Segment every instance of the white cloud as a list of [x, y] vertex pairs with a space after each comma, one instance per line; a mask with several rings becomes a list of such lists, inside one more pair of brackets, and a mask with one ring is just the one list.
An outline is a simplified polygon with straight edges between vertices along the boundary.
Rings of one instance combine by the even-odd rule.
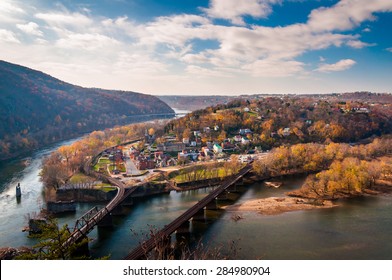
[[[0, 53], [4, 58], [33, 67], [40, 66], [42, 70], [71, 82], [86, 86], [94, 86], [135, 89], [133, 85], [138, 85], [140, 90], [149, 83], [148, 89], [157, 88], [161, 85], [181, 87], [180, 83], [176, 83], [176, 77], [184, 84], [191, 83], [192, 79], [210, 81], [209, 77], [222, 81], [242, 79], [256, 79], [272, 81], [281, 77], [293, 81], [309, 74], [301, 56], [313, 51], [326, 50], [332, 47], [350, 47], [356, 49], [368, 47], [374, 45], [360, 40], [360, 35], [349, 32], [367, 20], [373, 20], [376, 13], [390, 9], [391, 1], [369, 0], [365, 6], [360, 0], [342, 0], [332, 7], [314, 10], [309, 16], [308, 22], [277, 26], [245, 25], [245, 15], [257, 18], [267, 17], [272, 11], [273, 5], [284, 1], [272, 0], [246, 0], [242, 1], [226, 0], [211, 0], [208, 8], [203, 9], [204, 15], [180, 14], [158, 17], [144, 23], [136, 22], [126, 16], [111, 18], [93, 14], [93, 10], [68, 10], [63, 6], [57, 6], [53, 10], [37, 7], [16, 5], [14, 1], [1, 0], [0, 8], [3, 3], [12, 4], [15, 10], [8, 8], [7, 13], [19, 19], [12, 24], [0, 24]], [[321, 64], [315, 71], [324, 72], [343, 71], [353, 66], [357, 62], [349, 59], [343, 59], [334, 64], [327, 64], [322, 58], [319, 63], [316, 55], [316, 62]], [[36, 36], [33, 40], [25, 40], [23, 44], [19, 44], [24, 34], [20, 31]], [[229, 20], [233, 25], [220, 25], [215, 22], [216, 18]], [[5, 12], [0, 10], [0, 23]], [[44, 56], [47, 63], [39, 63]], [[216, 87], [206, 83], [205, 87]], [[359, 31], [368, 32], [362, 27]], [[205, 46], [203, 40], [209, 40]], [[330, 56], [321, 52], [319, 55]]]
[[392, 11], [392, 1], [388, 0], [369, 0], [365, 3], [361, 0], [342, 0], [332, 7], [328, 8], [323, 7], [312, 11], [309, 17], [308, 25], [315, 31], [346, 31], [358, 26], [363, 22], [369, 20], [375, 20], [374, 12], [388, 12]]
[[363, 32], [367, 32], [365, 33], [371, 32], [371, 29], [369, 28], [365, 28], [361, 31]]
[[86, 29], [87, 27], [91, 27], [94, 22], [94, 20], [86, 15], [77, 12], [73, 13], [67, 12], [69, 11], [64, 12], [60, 12], [54, 11], [55, 12], [39, 13], [35, 14], [35, 17], [46, 22], [49, 28], [51, 28], [57, 32], [69, 31], [82, 30]]
[[390, 52], [392, 52], [392, 47], [388, 48], [386, 50]]
[[15, 1], [7, 0], [1, 0], [0, 3], [0, 22], [13, 23], [18, 21], [20, 17], [26, 14], [25, 10]]
[[65, 37], [60, 39], [56, 42], [56, 46], [67, 49], [78, 49], [90, 51], [105, 48], [109, 48], [119, 44], [119, 42], [107, 36], [99, 34], [85, 34], [73, 33], [75, 34], [70, 34]]
[[256, 18], [264, 18], [268, 16], [272, 11], [271, 5], [282, 2], [279, 0], [240, 0], [242, 1], [234, 0], [211, 0], [210, 3], [209, 8], [201, 8], [209, 17], [230, 20], [233, 24], [240, 25], [246, 25], [242, 17], [248, 15]]
[[349, 40], [347, 43], [347, 45], [353, 48], [360, 49], [366, 47], [373, 46], [376, 44], [371, 44], [367, 43], [357, 40]]
[[19, 39], [16, 36], [13, 32], [8, 30], [2, 29], [0, 29], [0, 41], [2, 41], [10, 43], [20, 43]]
[[356, 61], [355, 61], [351, 59], [343, 59], [334, 64], [324, 64], [320, 65], [318, 69], [315, 71], [322, 72], [332, 72], [343, 71], [349, 69], [354, 65], [356, 64]]
[[21, 30], [27, 34], [36, 36], [41, 37], [43, 36], [43, 32], [40, 29], [38, 24], [34, 22], [30, 22], [26, 24], [16, 24], [17, 28]]
[[188, 65], [186, 68], [186, 72], [192, 75], [192, 76], [203, 77], [201, 76], [212, 77], [231, 77], [233, 76], [229, 73], [225, 73], [224, 71], [211, 69], [209, 68], [202, 67], [195, 65]]
[[141, 51], [134, 51], [133, 53], [129, 53], [125, 51], [123, 51], [118, 54], [117, 61], [114, 65], [114, 71], [116, 74], [128, 76], [131, 73], [138, 76], [142, 75], [151, 74], [155, 74], [159, 73], [162, 74], [167, 72], [168, 70], [167, 64], [160, 61], [151, 57], [148, 53]]
[[189, 39], [209, 39], [214, 37], [213, 31], [208, 28], [212, 27], [209, 20], [200, 16], [183, 14], [185, 15], [177, 15], [165, 17], [158, 17], [153, 21], [146, 24], [137, 26], [136, 29], [136, 34], [139, 39], [141, 45], [154, 45], [160, 43], [168, 44], [178, 46], [183, 46]]
[[263, 60], [258, 60], [250, 64], [244, 66], [243, 69], [250, 71], [253, 76], [258, 77], [286, 77], [305, 73], [304, 72], [304, 63], [292, 60], [287, 61], [283, 60], [272, 60], [267, 59]]

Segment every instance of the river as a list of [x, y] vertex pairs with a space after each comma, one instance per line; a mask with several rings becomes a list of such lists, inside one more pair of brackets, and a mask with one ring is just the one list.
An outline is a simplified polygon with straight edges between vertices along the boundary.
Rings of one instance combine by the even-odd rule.
[[[225, 251], [234, 240], [236, 251], [235, 258], [242, 259], [392, 259], [392, 245], [390, 238], [392, 227], [392, 195], [342, 201], [340, 207], [328, 209], [300, 211], [271, 216], [265, 216], [255, 213], [240, 213], [243, 219], [236, 221], [232, 218], [233, 213], [221, 210], [208, 212], [209, 223], [193, 223], [192, 228], [192, 240], [197, 243], [199, 238], [204, 245], [210, 248], [220, 248], [225, 254], [232, 254], [234, 251]], [[100, 257], [110, 255], [110, 259], [122, 259], [148, 232], [151, 227], [159, 229], [170, 222], [208, 193], [212, 189], [202, 189], [180, 193], [172, 192], [138, 200], [132, 207], [126, 207], [125, 215], [114, 217], [114, 228], [94, 229], [88, 236], [92, 238], [90, 249], [93, 257]], [[32, 246], [37, 241], [27, 237], [29, 235], [21, 230], [27, 224], [26, 215], [39, 211], [45, 204], [42, 192], [43, 187], [39, 177], [42, 158], [61, 145], [69, 144], [75, 140], [60, 143], [32, 154], [28, 166], [24, 166], [25, 159], [21, 159], [0, 163], [0, 247]], [[278, 189], [265, 187], [262, 182], [246, 186], [246, 192], [234, 203], [240, 203], [248, 199], [263, 198], [273, 196], [283, 196], [284, 192], [301, 187], [305, 177], [283, 179], [283, 187]], [[58, 216], [59, 223], [73, 225], [75, 220], [95, 204], [87, 203], [78, 203], [76, 213]], [[23, 190], [21, 200], [17, 201], [14, 188], [19, 181]]]

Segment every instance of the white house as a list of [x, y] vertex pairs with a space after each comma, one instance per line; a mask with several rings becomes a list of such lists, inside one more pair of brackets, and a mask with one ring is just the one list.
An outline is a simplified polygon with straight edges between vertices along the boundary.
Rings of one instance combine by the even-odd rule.
[[217, 153], [221, 153], [223, 151], [222, 147], [218, 144], [214, 144], [213, 147], [214, 152]]
[[283, 136], [287, 137], [288, 136], [291, 134], [290, 128], [284, 128], [283, 131]]
[[239, 132], [240, 135], [245, 135], [253, 132], [248, 128], [244, 128], [246, 129], [240, 129]]
[[242, 137], [239, 135], [237, 135], [233, 137], [234, 141], [237, 142], [241, 142], [242, 141]]
[[197, 137], [201, 135], [201, 132], [199, 131], [193, 131], [194, 136]]
[[241, 143], [244, 144], [244, 145], [249, 143], [251, 141], [246, 137], [242, 137], [241, 139]]
[[191, 144], [190, 143], [190, 139], [188, 138], [183, 138], [182, 142], [187, 145]]

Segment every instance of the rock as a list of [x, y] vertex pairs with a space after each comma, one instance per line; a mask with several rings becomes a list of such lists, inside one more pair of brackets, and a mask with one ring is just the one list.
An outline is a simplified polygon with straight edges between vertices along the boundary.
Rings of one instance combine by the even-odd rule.
[[42, 233], [42, 228], [45, 224], [46, 226], [47, 221], [45, 218], [39, 217], [37, 218], [31, 218], [29, 221], [29, 227], [28, 225], [29, 230], [29, 234], [38, 234]]
[[280, 187], [284, 184], [281, 182], [265, 181], [264, 184], [269, 187], [279, 188]]
[[31, 249], [24, 247], [18, 248], [6, 247], [4, 248], [0, 248], [0, 260], [12, 260], [14, 259], [21, 254], [24, 253], [31, 251]]

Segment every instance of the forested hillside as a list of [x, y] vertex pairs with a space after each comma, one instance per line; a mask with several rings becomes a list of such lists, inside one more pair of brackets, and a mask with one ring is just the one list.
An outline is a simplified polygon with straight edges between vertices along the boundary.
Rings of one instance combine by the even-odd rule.
[[[222, 142], [227, 138], [240, 134], [240, 130], [248, 129], [250, 132], [244, 132], [250, 141], [249, 146], [259, 146], [266, 150], [285, 144], [289, 144], [313, 142], [321, 143], [338, 142], [357, 142], [375, 135], [391, 134], [392, 130], [392, 106], [390, 94], [380, 94], [358, 93], [354, 94], [311, 96], [298, 96], [292, 95], [272, 97], [257, 97], [253, 96], [248, 99], [243, 98], [232, 101], [227, 104], [209, 107], [203, 110], [195, 111], [182, 118], [171, 121], [165, 128], [166, 132], [175, 134], [178, 139], [192, 137], [191, 131], [201, 131], [201, 142], [214, 141]], [[215, 127], [219, 129], [211, 129]]]
[[0, 62], [0, 160], [13, 157], [33, 149], [61, 140], [80, 135], [97, 129], [101, 129], [119, 124], [123, 124], [155, 118], [157, 114], [172, 116], [174, 112], [166, 103], [153, 96], [132, 92], [91, 89], [76, 86], [63, 82], [44, 73], [3, 61]]

